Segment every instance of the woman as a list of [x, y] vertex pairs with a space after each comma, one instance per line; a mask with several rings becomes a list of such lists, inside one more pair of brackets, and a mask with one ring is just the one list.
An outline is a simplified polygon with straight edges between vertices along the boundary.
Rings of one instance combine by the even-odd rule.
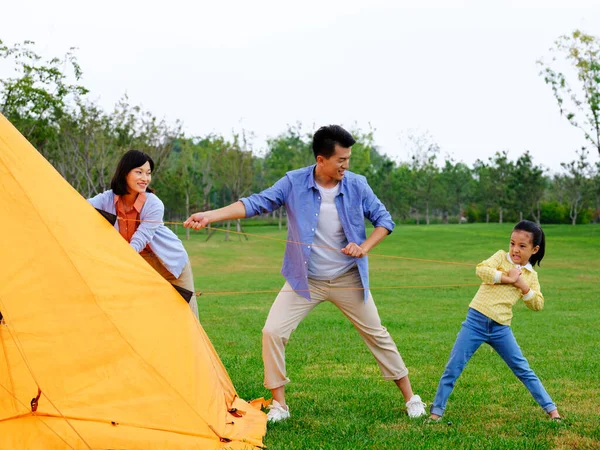
[[[111, 183], [111, 189], [87, 200], [96, 208], [114, 214], [118, 217], [115, 227], [124, 239], [160, 274], [172, 284], [194, 292], [193, 274], [187, 253], [180, 239], [163, 223], [164, 205], [149, 187], [154, 164], [150, 156], [140, 151], [130, 150], [121, 157]], [[198, 308], [194, 294], [189, 303], [194, 315], [198, 317]]]

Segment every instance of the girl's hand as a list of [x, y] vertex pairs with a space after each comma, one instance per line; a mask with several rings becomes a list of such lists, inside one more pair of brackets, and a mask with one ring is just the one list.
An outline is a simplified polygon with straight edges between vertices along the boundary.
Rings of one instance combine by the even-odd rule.
[[521, 290], [524, 295], [529, 291], [529, 287], [525, 281], [520, 275], [517, 280], [514, 284], [515, 287]]
[[506, 276], [505, 275], [507, 284], [515, 284], [518, 280], [521, 275], [521, 270], [516, 268], [512, 268], [512, 270], [511, 268]]

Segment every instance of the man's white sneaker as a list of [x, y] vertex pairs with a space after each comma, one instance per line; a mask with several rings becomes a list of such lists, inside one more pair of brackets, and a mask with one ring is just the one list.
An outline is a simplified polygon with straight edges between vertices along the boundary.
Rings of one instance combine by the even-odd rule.
[[410, 418], [415, 418], [420, 417], [427, 414], [425, 410], [426, 405], [421, 399], [419, 395], [413, 395], [411, 399], [406, 403], [407, 413]]
[[285, 407], [275, 400], [273, 400], [271, 405], [268, 406], [269, 411], [267, 417], [269, 422], [276, 422], [284, 420], [290, 417], [289, 407], [286, 405]]

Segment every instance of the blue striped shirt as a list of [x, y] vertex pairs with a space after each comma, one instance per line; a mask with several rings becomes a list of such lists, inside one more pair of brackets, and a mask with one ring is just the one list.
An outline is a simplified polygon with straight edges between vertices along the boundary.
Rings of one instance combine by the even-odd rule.
[[[308, 244], [304, 245], [287, 243], [281, 272], [294, 290], [303, 291], [298, 293], [310, 300], [308, 281], [308, 263], [317, 226], [321, 203], [321, 197], [314, 178], [315, 165], [289, 172], [271, 187], [259, 193], [240, 199], [246, 208], [246, 217], [273, 211], [285, 204], [288, 217], [288, 240]], [[335, 199], [336, 208], [346, 237], [349, 243], [362, 244], [366, 239], [365, 217], [376, 227], [384, 227], [391, 233], [395, 226], [390, 214], [369, 186], [365, 177], [346, 170], [341, 182], [340, 192]], [[355, 258], [364, 290], [364, 300], [368, 299], [369, 280], [368, 267], [368, 257]]]

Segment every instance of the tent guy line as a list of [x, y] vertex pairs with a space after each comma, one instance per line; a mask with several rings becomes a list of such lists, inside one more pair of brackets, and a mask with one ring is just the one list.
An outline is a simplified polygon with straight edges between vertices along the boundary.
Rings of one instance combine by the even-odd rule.
[[[210, 230], [223, 232], [246, 236], [255, 237], [259, 239], [270, 240], [279, 242], [305, 246], [310, 247], [321, 248], [338, 252], [342, 249], [337, 249], [332, 247], [315, 245], [310, 243], [306, 243], [284, 239], [269, 237], [250, 233], [240, 232], [218, 228], [211, 227]], [[473, 267], [477, 264], [460, 262], [439, 260], [414, 258], [391, 255], [373, 254], [369, 253], [369, 257], [375, 257], [391, 259], [396, 259], [412, 261], [425, 262], [464, 266]], [[133, 219], [129, 219], [118, 217], [119, 220], [128, 221], [155, 223], [163, 223], [166, 225], [182, 225], [182, 222], [168, 222]]]

